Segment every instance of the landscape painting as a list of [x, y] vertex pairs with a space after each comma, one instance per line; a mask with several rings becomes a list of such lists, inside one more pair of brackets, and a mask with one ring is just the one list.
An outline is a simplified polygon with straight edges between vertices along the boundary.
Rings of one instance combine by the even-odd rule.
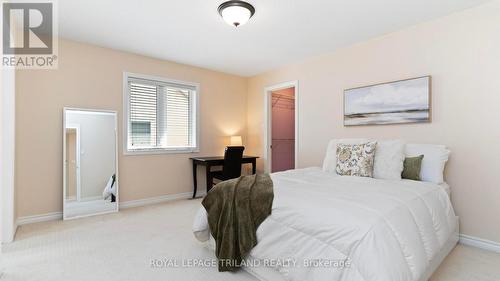
[[351, 89], [344, 91], [344, 126], [371, 125], [398, 124], [405, 123], [419, 123], [430, 122], [431, 76], [422, 77], [375, 85]]

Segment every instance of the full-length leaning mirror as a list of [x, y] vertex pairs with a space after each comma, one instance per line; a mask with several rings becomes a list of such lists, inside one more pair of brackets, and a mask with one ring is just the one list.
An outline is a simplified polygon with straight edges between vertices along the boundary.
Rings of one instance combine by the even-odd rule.
[[64, 219], [69, 219], [118, 211], [118, 198], [117, 137], [116, 129], [117, 125], [117, 119], [116, 112], [95, 110], [64, 108], [63, 152], [64, 157], [63, 164], [63, 199]]

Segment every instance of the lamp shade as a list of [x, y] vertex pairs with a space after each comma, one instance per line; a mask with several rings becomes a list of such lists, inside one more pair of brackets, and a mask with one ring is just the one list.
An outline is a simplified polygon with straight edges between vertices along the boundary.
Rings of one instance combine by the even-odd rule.
[[250, 4], [246, 2], [237, 0], [231, 0], [221, 4], [218, 9], [219, 13], [224, 20], [226, 22], [230, 25], [237, 27], [244, 24], [253, 16], [255, 12], [255, 8]]
[[230, 139], [230, 145], [233, 146], [242, 146], [242, 137], [240, 136], [231, 136]]

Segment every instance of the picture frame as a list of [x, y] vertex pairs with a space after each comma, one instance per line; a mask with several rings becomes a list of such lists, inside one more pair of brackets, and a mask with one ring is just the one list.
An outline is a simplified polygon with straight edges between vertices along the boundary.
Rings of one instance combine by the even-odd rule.
[[426, 123], [431, 122], [432, 76], [422, 76], [420, 77], [412, 78], [381, 83], [348, 89], [344, 90], [344, 126], [386, 125], [395, 124]]

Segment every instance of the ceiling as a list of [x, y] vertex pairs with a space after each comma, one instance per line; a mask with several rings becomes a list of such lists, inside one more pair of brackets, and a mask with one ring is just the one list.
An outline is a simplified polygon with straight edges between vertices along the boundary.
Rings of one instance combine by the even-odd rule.
[[237, 28], [228, 25], [218, 16], [217, 7], [225, 0], [59, 0], [59, 35], [65, 38], [153, 57], [244, 76], [250, 76], [359, 42], [421, 22], [442, 16], [487, 2], [487, 0], [289, 0], [248, 0], [256, 9], [256, 14], [247, 24]]

